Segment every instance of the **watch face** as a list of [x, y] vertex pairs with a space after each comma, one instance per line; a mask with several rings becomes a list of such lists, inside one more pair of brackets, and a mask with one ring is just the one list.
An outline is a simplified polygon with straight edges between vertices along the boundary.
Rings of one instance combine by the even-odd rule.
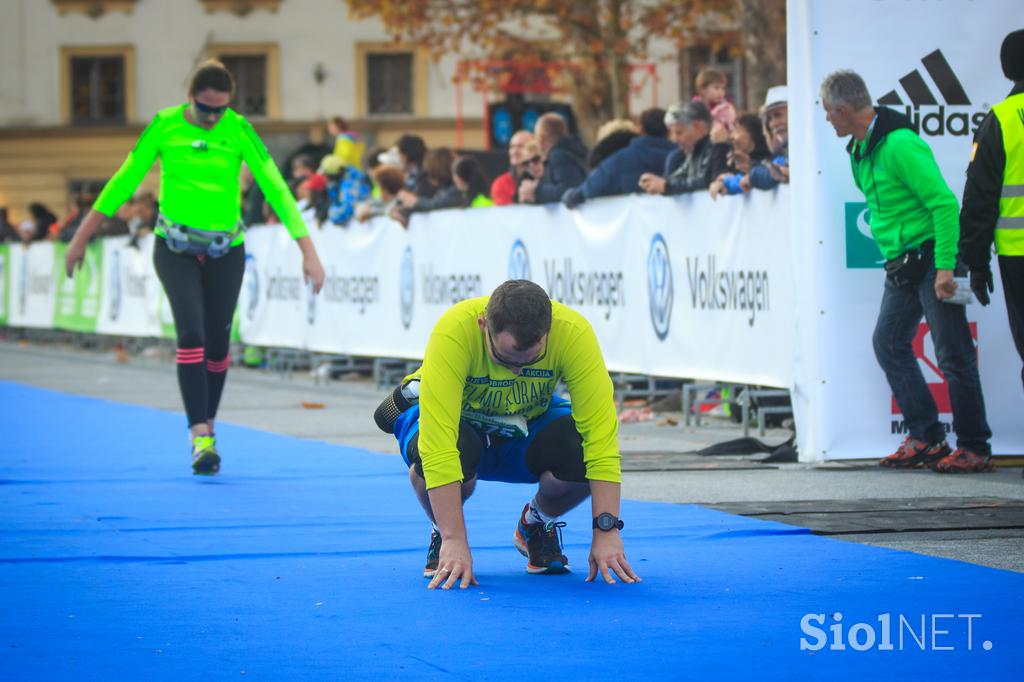
[[612, 515], [608, 513], [602, 513], [597, 518], [598, 527], [602, 530], [606, 531], [610, 530], [616, 526], [616, 518]]

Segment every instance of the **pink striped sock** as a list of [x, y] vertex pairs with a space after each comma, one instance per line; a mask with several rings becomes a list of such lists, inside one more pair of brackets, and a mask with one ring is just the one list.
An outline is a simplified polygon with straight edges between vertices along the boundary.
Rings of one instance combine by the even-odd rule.
[[186, 349], [182, 348], [177, 349], [176, 354], [176, 360], [178, 364], [198, 364], [204, 362], [204, 347], [199, 347], [197, 348], [190, 348]]
[[208, 372], [221, 373], [228, 371], [230, 363], [230, 354], [227, 354], [223, 360], [217, 361], [207, 360], [206, 365]]

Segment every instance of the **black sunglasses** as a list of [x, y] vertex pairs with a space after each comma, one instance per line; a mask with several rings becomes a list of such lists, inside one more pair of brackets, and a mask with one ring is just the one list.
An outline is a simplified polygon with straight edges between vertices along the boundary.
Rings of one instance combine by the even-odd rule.
[[194, 103], [198, 111], [204, 114], [211, 115], [220, 115], [224, 113], [228, 107], [227, 105], [216, 107], [207, 105], [197, 100], [193, 100]]
[[548, 348], [548, 337], [545, 335], [545, 343], [542, 352], [534, 359], [528, 362], [520, 363], [509, 360], [500, 355], [497, 351], [488, 326], [487, 333], [487, 337], [490, 351], [494, 359], [500, 364], [510, 369], [521, 369], [527, 366], [535, 364], [541, 361], [546, 355]]
[[527, 164], [538, 163], [542, 162], [543, 158], [539, 155], [535, 155], [526, 161]]

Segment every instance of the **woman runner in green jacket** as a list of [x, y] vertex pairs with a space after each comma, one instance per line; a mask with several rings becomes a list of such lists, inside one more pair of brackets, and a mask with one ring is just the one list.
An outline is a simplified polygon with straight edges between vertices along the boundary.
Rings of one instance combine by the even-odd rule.
[[215, 446], [213, 427], [229, 364], [229, 333], [245, 267], [244, 236], [240, 220], [240, 165], [247, 163], [264, 194], [301, 249], [303, 277], [318, 293], [324, 281], [324, 270], [291, 193], [258, 135], [244, 118], [227, 107], [235, 86], [230, 72], [219, 62], [207, 61], [197, 69], [190, 84], [188, 103], [159, 111], [113, 178], [108, 182], [67, 248], [65, 266], [69, 278], [82, 262], [86, 246], [100, 223], [130, 198], [157, 158], [161, 161], [160, 213], [155, 233], [154, 264], [171, 306], [177, 334], [177, 375], [190, 431], [193, 473], [211, 475], [220, 471], [220, 457]]

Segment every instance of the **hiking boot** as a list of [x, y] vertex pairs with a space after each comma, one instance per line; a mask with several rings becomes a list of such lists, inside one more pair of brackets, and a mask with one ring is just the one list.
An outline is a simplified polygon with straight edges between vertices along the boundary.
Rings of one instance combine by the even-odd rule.
[[959, 448], [952, 453], [940, 459], [931, 465], [932, 469], [939, 473], [975, 473], [990, 472], [995, 469], [990, 456], [983, 456], [973, 451], [963, 448]]
[[908, 436], [894, 453], [880, 460], [878, 465], [890, 468], [913, 468], [923, 465], [929, 465], [941, 459], [950, 453], [951, 449], [946, 441], [929, 443], [914, 439]]
[[424, 578], [432, 578], [435, 574], [438, 568], [439, 562], [439, 557], [442, 541], [441, 534], [435, 530], [432, 532], [427, 554], [427, 558], [423, 573]]
[[193, 439], [192, 464], [193, 473], [196, 475], [214, 475], [218, 473], [220, 469], [220, 457], [215, 447], [215, 442], [213, 436], [198, 436]]
[[524, 508], [514, 535], [514, 543], [519, 552], [528, 559], [527, 572], [533, 574], [557, 574], [568, 573], [570, 569], [567, 557], [561, 551], [561, 528], [565, 527], [566, 522], [527, 523], [525, 517], [529, 507], [528, 503]]

